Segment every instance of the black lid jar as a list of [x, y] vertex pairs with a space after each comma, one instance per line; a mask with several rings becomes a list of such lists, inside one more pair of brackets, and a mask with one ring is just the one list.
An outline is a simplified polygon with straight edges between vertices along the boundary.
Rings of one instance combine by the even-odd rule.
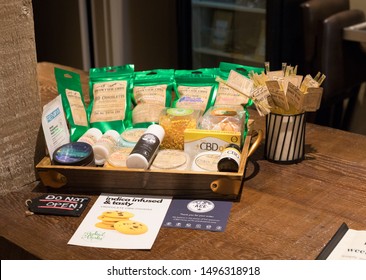
[[91, 145], [87, 143], [81, 142], [73, 142], [63, 145], [54, 151], [53, 156], [53, 164], [58, 165], [81, 166], [95, 166], [93, 149]]

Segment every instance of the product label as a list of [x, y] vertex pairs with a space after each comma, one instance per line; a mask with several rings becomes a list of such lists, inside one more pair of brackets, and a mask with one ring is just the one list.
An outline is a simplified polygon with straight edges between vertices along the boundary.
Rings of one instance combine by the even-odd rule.
[[299, 112], [303, 111], [304, 101], [305, 94], [298, 88], [291, 83], [289, 83], [288, 86], [288, 88], [286, 96], [289, 104], [293, 106]]
[[231, 87], [240, 92], [241, 92], [246, 95], [251, 97], [254, 84], [253, 80], [250, 79], [244, 76], [233, 70], [231, 70], [229, 74], [229, 76], [227, 80], [227, 84]]
[[282, 90], [280, 85], [278, 81], [274, 80], [269, 80], [271, 81], [266, 81], [266, 85], [268, 89], [272, 99], [275, 104], [276, 105], [286, 110], [289, 110], [289, 106], [287, 100], [284, 90]]
[[132, 116], [133, 120], [133, 124], [141, 123], [146, 122], [159, 122], [159, 118], [162, 111], [165, 107], [165, 106], [160, 104], [156, 104], [140, 103], [133, 110]]
[[190, 108], [198, 110], [205, 111], [207, 104], [209, 100], [210, 94], [212, 87], [210, 86], [199, 87], [183, 86], [178, 86], [178, 91], [180, 95], [180, 97], [176, 105], [179, 108]]
[[117, 141], [117, 140], [110, 135], [103, 135], [103, 137], [102, 138], [98, 140], [98, 144], [100, 144], [104, 146], [111, 152], [113, 147], [116, 145]]
[[153, 86], [134, 86], [134, 97], [136, 101], [137, 104], [141, 103], [158, 104], [165, 106], [166, 94], [167, 85], [157, 85]]
[[240, 160], [241, 156], [237, 149], [231, 147], [227, 147], [223, 152], [220, 157], [220, 160], [225, 158], [229, 158], [235, 160], [235, 161], [239, 166], [240, 164]]
[[177, 108], [170, 108], [168, 109], [167, 110], [167, 114], [174, 116], [186, 116], [191, 115], [194, 111], [193, 109]]
[[160, 143], [160, 139], [153, 134], [149, 133], [145, 133], [139, 140], [131, 153], [137, 153], [145, 157], [148, 162], [150, 162], [153, 158], [159, 147]]
[[59, 147], [69, 142], [70, 140], [70, 136], [66, 121], [65, 115], [62, 106], [61, 95], [58, 95], [57, 97], [43, 107], [42, 120], [42, 126], [45, 137], [46, 142], [48, 151], [52, 161], [52, 156], [54, 151]]
[[127, 81], [112, 81], [110, 82], [96, 83], [93, 88], [94, 102], [90, 121], [91, 123], [109, 121], [124, 120], [125, 116], [126, 93], [127, 89]]
[[80, 142], [84, 142], [90, 144], [92, 146], [96, 143], [97, 139], [94, 135], [88, 134], [90, 135], [84, 135], [77, 141]]
[[79, 92], [67, 89], [64, 91], [66, 92], [66, 96], [70, 105], [72, 115], [75, 125], [86, 126], [88, 126], [87, 118], [85, 109], [84, 105], [82, 101], [81, 95]]
[[228, 105], [232, 104], [234, 105], [243, 104], [247, 104], [249, 100], [249, 98], [248, 98], [232, 88], [228, 86], [223, 83], [219, 83], [215, 105]]

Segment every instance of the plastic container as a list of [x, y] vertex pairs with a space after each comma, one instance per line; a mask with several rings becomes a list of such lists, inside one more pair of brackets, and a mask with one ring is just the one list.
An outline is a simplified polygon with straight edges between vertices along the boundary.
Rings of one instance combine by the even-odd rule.
[[113, 130], [107, 130], [103, 135], [95, 144], [93, 147], [95, 162], [96, 165], [100, 166], [104, 165], [105, 162], [109, 156], [114, 150], [120, 138], [120, 134], [117, 131]]
[[95, 166], [93, 149], [91, 145], [87, 143], [81, 142], [74, 142], [65, 144], [54, 151], [53, 155], [53, 159], [52, 161], [54, 165], [58, 165], [81, 166]]
[[198, 154], [194, 159], [192, 163], [191, 170], [194, 171], [215, 172], [219, 171], [218, 170], [217, 166], [221, 154], [220, 152], [212, 151], [206, 151], [208, 152], [203, 152]]
[[241, 157], [241, 153], [240, 148], [238, 145], [234, 144], [229, 144], [223, 151], [220, 157], [217, 167], [218, 167], [218, 171], [223, 172], [238, 172], [240, 164]]
[[125, 167], [126, 167], [126, 162], [127, 158], [131, 152], [132, 151], [132, 147], [122, 147], [120, 148], [119, 148], [110, 155], [104, 165], [104, 167], [112, 168]]
[[124, 147], [134, 147], [142, 135], [142, 134], [146, 132], [146, 128], [131, 128], [133, 129], [128, 129], [123, 132], [122, 132], [120, 141], [119, 141], [118, 145]]
[[150, 169], [164, 169], [169, 170], [167, 169], [180, 170], [187, 170], [188, 167], [190, 163], [190, 159], [189, 154], [183, 151], [179, 150], [166, 149], [168, 150], [160, 150], [152, 163]]
[[148, 169], [154, 158], [165, 135], [165, 132], [162, 126], [155, 124], [149, 126], [144, 134], [140, 138], [133, 149], [131, 153], [128, 157], [126, 163], [127, 167], [129, 168]]
[[166, 135], [162, 144], [162, 149], [175, 149], [184, 150], [184, 130], [191, 128], [197, 128], [198, 119], [201, 115], [201, 112], [196, 110], [191, 109], [179, 108], [167, 108], [162, 111], [159, 120], [159, 124], [164, 128]]
[[103, 133], [97, 128], [91, 128], [79, 138], [77, 142], [84, 142], [89, 144], [92, 146], [94, 146], [98, 140], [102, 137]]

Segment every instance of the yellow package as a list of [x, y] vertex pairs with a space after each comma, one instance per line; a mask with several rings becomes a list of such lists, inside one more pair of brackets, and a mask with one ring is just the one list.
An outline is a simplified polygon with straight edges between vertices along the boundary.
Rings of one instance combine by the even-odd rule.
[[184, 132], [184, 151], [189, 154], [190, 157], [193, 158], [198, 154], [202, 152], [210, 151], [221, 152], [230, 144], [235, 144], [241, 147], [241, 133], [236, 131], [217, 131], [213, 130], [193, 129], [186, 129]]
[[185, 129], [197, 127], [198, 120], [201, 114], [200, 111], [191, 109], [181, 108], [165, 108], [162, 112], [159, 119], [159, 124], [164, 128], [165, 132], [165, 136], [162, 142], [160, 147], [163, 149], [173, 149], [184, 150], [184, 133]]

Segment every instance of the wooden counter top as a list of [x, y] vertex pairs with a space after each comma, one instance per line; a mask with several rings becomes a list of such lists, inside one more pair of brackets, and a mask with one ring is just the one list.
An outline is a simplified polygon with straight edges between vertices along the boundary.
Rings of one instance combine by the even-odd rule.
[[[79, 259], [299, 259], [315, 259], [320, 252], [339, 227], [344, 222], [354, 229], [366, 230], [366, 137], [364, 136], [307, 123], [306, 132], [306, 159], [299, 164], [283, 165], [267, 162], [263, 156], [263, 144], [249, 160], [241, 201], [234, 203], [225, 232], [220, 233], [197, 230], [162, 228], [151, 250], [117, 250], [72, 246], [67, 243], [96, 199], [96, 196], [90, 196], [92, 201], [80, 218], [38, 215], [26, 216], [25, 200], [39, 196], [47, 191], [35, 182], [23, 187], [20, 191], [7, 194], [1, 197], [0, 241], [2, 258]], [[42, 102], [46, 102], [51, 95], [57, 93], [53, 76], [53, 64], [40, 63], [38, 70]], [[259, 118], [254, 111], [250, 114], [256, 121], [256, 127], [264, 129], [264, 118]], [[80, 70], [85, 90], [87, 90], [87, 76]]]

